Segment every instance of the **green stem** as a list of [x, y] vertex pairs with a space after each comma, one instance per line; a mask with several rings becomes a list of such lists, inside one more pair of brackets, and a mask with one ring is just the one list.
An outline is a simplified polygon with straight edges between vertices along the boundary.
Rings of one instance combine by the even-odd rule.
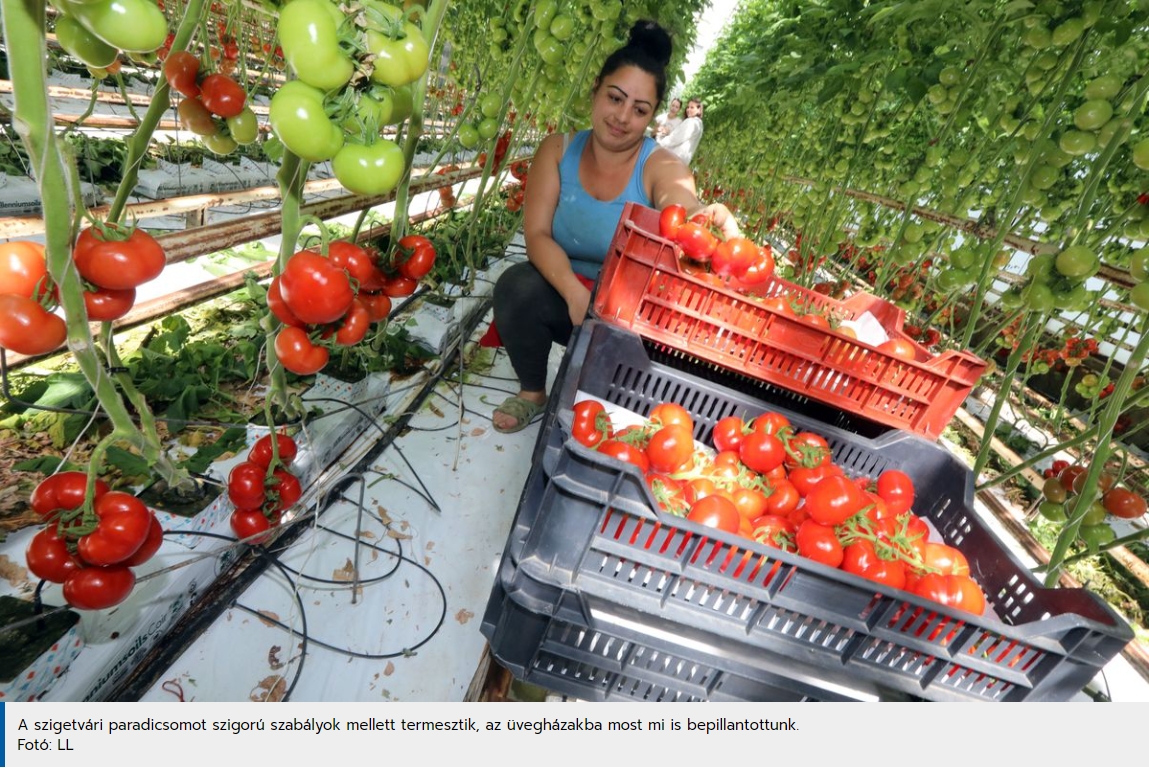
[[[1110, 396], [1111, 401], [1099, 417], [1097, 427], [1098, 435], [1096, 448], [1078, 496], [1081, 499], [1093, 499], [1106, 463], [1112, 453], [1112, 434], [1118, 419], [1125, 408], [1135, 379], [1139, 376], [1149, 354], [1149, 318], [1142, 323], [1140, 338]], [[1049, 560], [1049, 572], [1046, 579], [1046, 586], [1054, 586], [1070, 547], [1077, 537], [1078, 532], [1089, 505], [1078, 504], [1060, 533]]]
[[[123, 176], [106, 216], [107, 222], [119, 222], [122, 217], [130, 195], [137, 183], [139, 170], [154, 133], [170, 104], [170, 87], [165, 78], [159, 78], [151, 100], [142, 120], [128, 142], [128, 153], [124, 165]], [[175, 33], [171, 48], [172, 52], [185, 50], [204, 11], [206, 0], [188, 0], [183, 17]]]
[[[272, 271], [273, 277], [281, 274], [288, 260], [294, 253], [302, 226], [301, 208], [308, 164], [289, 151], [285, 151], [277, 176], [281, 197], [281, 238], [280, 251]], [[269, 311], [266, 317], [266, 341], [265, 345], [269, 374], [269, 400], [280, 405], [289, 419], [296, 415], [291, 410], [291, 399], [288, 392], [285, 369], [279, 362], [274, 349], [274, 340], [280, 329], [280, 324]]]
[[1010, 393], [1014, 379], [1024, 356], [1039, 333], [1044, 323], [1045, 313], [1031, 313], [1026, 320], [1025, 330], [1019, 343], [1012, 351], [1008, 359], [1006, 367], [999, 385], [998, 393], [985, 424], [985, 430], [973, 470], [975, 481], [979, 478], [987, 463], [992, 452], [992, 438], [1001, 417], [1001, 413]]

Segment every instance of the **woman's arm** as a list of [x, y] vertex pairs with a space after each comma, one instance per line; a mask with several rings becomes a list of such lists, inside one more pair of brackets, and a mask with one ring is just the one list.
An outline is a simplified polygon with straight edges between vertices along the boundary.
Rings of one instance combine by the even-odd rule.
[[650, 190], [653, 207], [659, 210], [676, 203], [687, 209], [688, 217], [701, 213], [707, 215], [714, 224], [722, 230], [725, 239], [742, 235], [733, 213], [724, 205], [720, 203], [705, 205], [698, 198], [694, 177], [686, 164], [669, 150], [659, 148], [650, 156], [645, 168], [646, 179], [650, 181]]
[[578, 325], [586, 313], [591, 293], [578, 279], [573, 269], [568, 255], [553, 238], [552, 225], [560, 194], [559, 166], [563, 150], [563, 135], [553, 133], [541, 143], [531, 164], [525, 197], [523, 226], [528, 259], [565, 300], [573, 323]]

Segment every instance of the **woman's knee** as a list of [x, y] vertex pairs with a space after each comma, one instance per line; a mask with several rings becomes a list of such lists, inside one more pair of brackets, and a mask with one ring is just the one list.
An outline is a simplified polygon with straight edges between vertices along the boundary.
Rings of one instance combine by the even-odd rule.
[[523, 308], [536, 307], [548, 291], [554, 291], [531, 262], [522, 262], [507, 269], [497, 280], [493, 290], [493, 301], [496, 315], [518, 311]]

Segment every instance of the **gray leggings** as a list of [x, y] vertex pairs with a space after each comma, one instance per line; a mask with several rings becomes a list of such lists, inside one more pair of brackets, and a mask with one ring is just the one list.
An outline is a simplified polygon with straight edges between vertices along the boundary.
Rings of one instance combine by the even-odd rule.
[[499, 278], [493, 292], [494, 320], [523, 391], [542, 391], [546, 389], [547, 364], [552, 344], [556, 342], [565, 346], [568, 342], [573, 330], [566, 301], [545, 279], [529, 261], [510, 266]]

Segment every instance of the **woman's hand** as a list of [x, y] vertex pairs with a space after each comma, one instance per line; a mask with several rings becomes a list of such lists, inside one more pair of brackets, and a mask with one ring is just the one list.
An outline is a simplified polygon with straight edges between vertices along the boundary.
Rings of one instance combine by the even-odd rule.
[[591, 291], [579, 283], [576, 288], [572, 288], [571, 293], [566, 298], [570, 318], [573, 326], [578, 327], [586, 317], [589, 307], [591, 295]]
[[742, 233], [735, 216], [723, 203], [712, 203], [690, 213], [690, 218], [700, 213], [704, 215], [716, 226], [722, 230], [724, 238], [728, 240], [734, 237], [740, 237]]

